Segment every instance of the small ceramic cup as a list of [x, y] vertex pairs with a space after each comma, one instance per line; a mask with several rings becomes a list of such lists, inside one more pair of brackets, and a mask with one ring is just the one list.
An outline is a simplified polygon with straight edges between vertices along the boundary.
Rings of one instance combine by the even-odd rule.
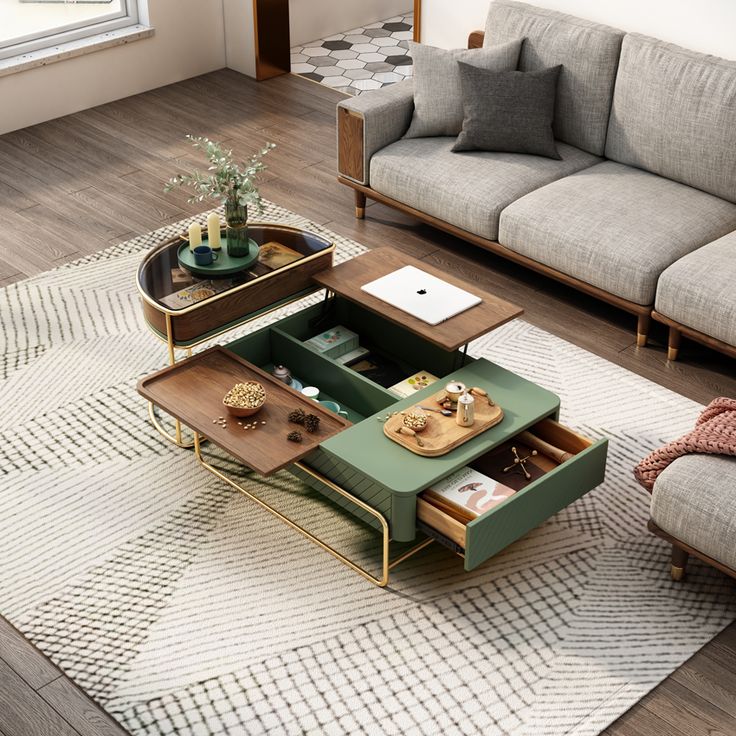
[[201, 245], [193, 248], [193, 255], [196, 265], [201, 266], [210, 265], [215, 260], [217, 260], [219, 254], [213, 251], [211, 247], [206, 245]]
[[314, 400], [318, 400], [320, 392], [318, 388], [313, 386], [305, 386], [300, 392], [306, 397]]
[[445, 390], [447, 396], [451, 402], [456, 403], [462, 394], [465, 392], [466, 388], [464, 384], [460, 382], [455, 381], [451, 381], [446, 385]]
[[341, 409], [340, 405], [336, 402], [328, 400], [319, 401], [324, 407], [333, 412], [341, 416], [347, 417], [348, 413]]

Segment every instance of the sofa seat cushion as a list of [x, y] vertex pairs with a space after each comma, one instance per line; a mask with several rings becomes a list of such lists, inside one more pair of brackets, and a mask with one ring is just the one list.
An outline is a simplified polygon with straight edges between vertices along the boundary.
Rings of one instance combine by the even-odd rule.
[[736, 347], [736, 231], [702, 247], [679, 260], [663, 272], [658, 283], [654, 308], [663, 315], [684, 325]]
[[607, 161], [544, 187], [516, 201], [501, 213], [499, 242], [509, 249], [631, 302], [642, 305], [653, 305], [658, 276], [674, 262], [694, 250], [736, 228], [736, 206], [706, 193], [638, 169]]
[[732, 569], [736, 570], [736, 469], [736, 457], [697, 454], [678, 458], [661, 473], [654, 485], [651, 502], [651, 517], [658, 526], [670, 535]]
[[403, 139], [386, 147], [373, 156], [370, 163], [371, 187], [376, 191], [474, 234], [492, 240], [497, 239], [499, 216], [502, 210], [513, 201], [542, 186], [599, 162], [597, 157], [568, 145], [558, 143], [559, 160], [524, 154], [476, 151], [455, 153], [451, 151], [456, 138], [429, 138]]

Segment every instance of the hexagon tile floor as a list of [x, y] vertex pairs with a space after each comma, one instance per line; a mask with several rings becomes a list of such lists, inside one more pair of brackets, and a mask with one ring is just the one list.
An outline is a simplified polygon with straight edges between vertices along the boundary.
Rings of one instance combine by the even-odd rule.
[[291, 68], [292, 72], [355, 96], [368, 89], [375, 89], [412, 76], [412, 62], [408, 50], [408, 42], [413, 36], [413, 12], [395, 17], [300, 46], [291, 49]]

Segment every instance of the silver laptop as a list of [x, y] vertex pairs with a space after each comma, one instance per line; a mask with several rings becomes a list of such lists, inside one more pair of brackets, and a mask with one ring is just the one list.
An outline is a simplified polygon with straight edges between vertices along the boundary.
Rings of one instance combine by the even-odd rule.
[[480, 303], [483, 299], [413, 266], [406, 266], [362, 286], [362, 290], [395, 307], [431, 325], [437, 325]]

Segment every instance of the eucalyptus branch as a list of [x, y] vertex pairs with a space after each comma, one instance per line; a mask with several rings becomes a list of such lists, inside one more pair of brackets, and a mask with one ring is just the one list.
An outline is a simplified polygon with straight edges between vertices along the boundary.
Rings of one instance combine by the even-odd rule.
[[164, 192], [170, 192], [176, 187], [188, 188], [192, 193], [188, 201], [191, 203], [200, 202], [206, 199], [214, 199], [223, 202], [234, 200], [241, 206], [253, 206], [260, 212], [262, 208], [262, 200], [257, 187], [257, 178], [266, 168], [261, 159], [275, 148], [275, 144], [269, 142], [257, 152], [251, 155], [247, 161], [239, 163], [234, 160], [232, 150], [226, 148], [220, 143], [201, 136], [187, 135], [194, 148], [202, 151], [210, 164], [205, 172], [196, 169], [190, 173], [177, 175], [168, 180], [164, 188]]

